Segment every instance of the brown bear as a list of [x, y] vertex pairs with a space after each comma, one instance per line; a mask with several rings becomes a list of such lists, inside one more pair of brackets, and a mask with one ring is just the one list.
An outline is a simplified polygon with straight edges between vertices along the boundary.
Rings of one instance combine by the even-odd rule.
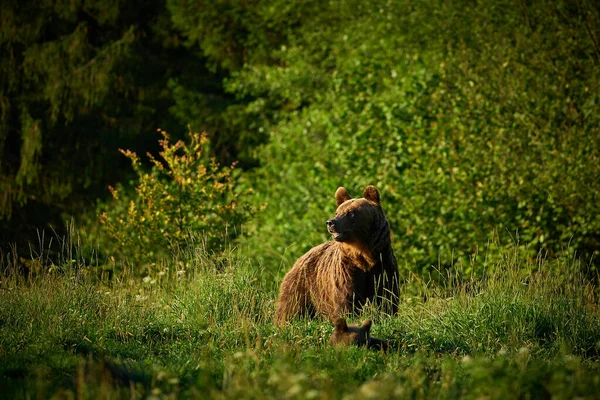
[[347, 325], [345, 318], [338, 318], [334, 324], [334, 331], [330, 338], [329, 344], [334, 346], [341, 345], [355, 345], [361, 347], [365, 346], [370, 349], [387, 351], [389, 348], [388, 341], [370, 336], [370, 331], [372, 324], [371, 320], [365, 320], [360, 327], [356, 325]]
[[388, 313], [396, 314], [399, 294], [399, 282], [397, 264], [391, 245], [390, 227], [381, 206], [379, 191], [373, 186], [367, 186], [363, 193], [363, 198], [352, 199], [345, 188], [339, 187], [335, 194], [337, 209], [335, 218], [327, 221], [326, 226], [333, 239], [313, 248], [297, 260], [282, 281], [275, 319], [276, 324], [280, 325], [299, 315], [321, 315], [333, 321], [347, 313], [359, 311], [367, 301], [373, 301], [383, 306]]

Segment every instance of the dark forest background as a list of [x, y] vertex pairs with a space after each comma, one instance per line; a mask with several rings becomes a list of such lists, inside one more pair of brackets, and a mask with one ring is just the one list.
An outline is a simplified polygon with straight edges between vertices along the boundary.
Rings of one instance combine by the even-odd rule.
[[[335, 212], [334, 191], [343, 185], [356, 197], [368, 183], [378, 186], [394, 233], [394, 248], [402, 267], [417, 271], [461, 262], [474, 268], [495, 254], [490, 243], [516, 245], [531, 258], [566, 253], [581, 258], [594, 270], [600, 249], [600, 6], [594, 1], [354, 1], [280, 1], [102, 0], [28, 1], [4, 0], [0, 9], [0, 243], [5, 255], [14, 243], [23, 252], [38, 247], [41, 228], [60, 236], [71, 218], [92, 236], [103, 260], [114, 252], [131, 253], [137, 250], [123, 245], [127, 230], [119, 225], [131, 210], [130, 204], [149, 204], [146, 188], [173, 178], [180, 186], [166, 184], [152, 194], [173, 200], [157, 212], [177, 211], [179, 225], [201, 235], [227, 229], [227, 221], [243, 231], [226, 239], [241, 242], [268, 266], [279, 266], [283, 257], [290, 260], [327, 237], [323, 222]], [[208, 165], [212, 157], [222, 168], [238, 161], [230, 172], [189, 175], [193, 190], [182, 190], [181, 175], [155, 175], [160, 163], [177, 172], [177, 158], [166, 161], [160, 129], [195, 149], [192, 132], [206, 132], [206, 139], [199, 139], [201, 165]], [[169, 245], [187, 243], [180, 233], [168, 233], [157, 223], [146, 226], [147, 217], [136, 214], [137, 225], [126, 225], [149, 236], [139, 243], [159, 247], [152, 238], [164, 235]], [[227, 181], [227, 192], [205, 192], [203, 184], [214, 188]], [[193, 216], [189, 206], [205, 207], [209, 211]], [[135, 151], [139, 159], [124, 156], [118, 149]], [[148, 152], [158, 157], [158, 165], [144, 155]], [[108, 185], [122, 193], [114, 200]]]

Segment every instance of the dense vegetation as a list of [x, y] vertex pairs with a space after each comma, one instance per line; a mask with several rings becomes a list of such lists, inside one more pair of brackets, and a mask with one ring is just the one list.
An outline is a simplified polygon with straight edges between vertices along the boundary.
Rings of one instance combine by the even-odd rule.
[[332, 193], [342, 184], [357, 194], [367, 183], [379, 186], [395, 233], [394, 244], [402, 267], [420, 272], [438, 264], [467, 263], [498, 235], [503, 242], [528, 246], [530, 257], [542, 249], [552, 254], [567, 248], [593, 264], [600, 245], [599, 113], [600, 13], [594, 2], [454, 2], [450, 3], [335, 0], [330, 2], [195, 2], [172, 0], [140, 2], [31, 2], [27, 8], [16, 2], [3, 5], [2, 49], [12, 57], [2, 57], [2, 118], [1, 151], [3, 242], [15, 241], [45, 224], [60, 225], [61, 217], [91, 215], [96, 197], [107, 200], [108, 184], [138, 185], [118, 147], [140, 153], [159, 152], [157, 127], [183, 139], [188, 122], [193, 131], [207, 131], [211, 154], [225, 166], [238, 159], [248, 186], [254, 187], [253, 206], [269, 205], [247, 225], [255, 255], [277, 265], [286, 251], [288, 261], [325, 237], [320, 225], [333, 211]]
[[[469, 6], [470, 2], [435, 3], [371, 2], [329, 2], [330, 8], [299, 27], [292, 43], [280, 49], [278, 65], [249, 65], [228, 82], [235, 91], [257, 97], [248, 109], [268, 117], [274, 106], [279, 108], [277, 115], [267, 119], [270, 139], [258, 152], [263, 167], [257, 170], [256, 187], [274, 207], [267, 208], [257, 239], [270, 238], [279, 253], [333, 212], [332, 194], [341, 182], [356, 193], [369, 183], [379, 186], [396, 236], [394, 245], [403, 265], [418, 270], [441, 261], [444, 265], [476, 255], [496, 231], [505, 239], [508, 232], [531, 246], [533, 256], [540, 247], [554, 252], [568, 246], [588, 259], [598, 248], [600, 185], [598, 170], [600, 144], [598, 47], [594, 45], [600, 18], [582, 2], [580, 8], [551, 4], [521, 9], [511, 2], [496, 2], [492, 5]], [[339, 20], [328, 22], [336, 9]], [[260, 182], [274, 182], [263, 190]]]
[[[600, 5], [589, 0], [401, 1], [382, 0], [282, 1], [101, 0], [25, 1], [7, 0], [0, 7], [0, 369], [1, 388], [24, 396], [171, 396], [324, 397], [386, 395], [400, 397], [593, 397], [600, 391], [597, 269], [600, 256]], [[325, 321], [301, 321], [281, 331], [271, 326], [276, 287], [297, 256], [327, 238], [324, 222], [335, 213], [334, 190], [343, 185], [356, 197], [368, 183], [378, 187], [393, 233], [393, 246], [404, 282], [402, 307], [396, 317], [369, 310], [377, 336], [397, 339], [397, 349], [387, 356], [358, 349], [335, 351], [324, 346], [331, 328]]]

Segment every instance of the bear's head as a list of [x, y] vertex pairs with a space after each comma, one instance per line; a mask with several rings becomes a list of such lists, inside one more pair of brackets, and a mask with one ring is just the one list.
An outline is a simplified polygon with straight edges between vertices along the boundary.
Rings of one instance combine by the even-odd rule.
[[384, 352], [389, 350], [391, 345], [389, 341], [387, 340], [376, 338], [371, 336], [370, 332], [372, 324], [371, 320], [365, 320], [361, 326], [353, 325], [348, 325], [344, 318], [338, 317], [334, 323], [334, 331], [330, 338], [329, 345], [355, 345], [361, 347], [365, 346], [370, 349]]
[[335, 196], [338, 208], [337, 209], [335, 218], [331, 219], [326, 222], [327, 228], [333, 239], [339, 242], [343, 242], [361, 247], [371, 247], [373, 240], [376, 239], [382, 240], [389, 239], [389, 225], [381, 207], [379, 191], [373, 186], [368, 186], [364, 189], [363, 198], [356, 199], [352, 199], [345, 188], [341, 187], [337, 189]]
[[329, 342], [332, 345], [349, 345], [366, 346], [369, 344], [370, 332], [372, 321], [367, 319], [360, 327], [355, 325], [347, 325], [345, 318], [336, 318], [334, 325], [334, 331]]

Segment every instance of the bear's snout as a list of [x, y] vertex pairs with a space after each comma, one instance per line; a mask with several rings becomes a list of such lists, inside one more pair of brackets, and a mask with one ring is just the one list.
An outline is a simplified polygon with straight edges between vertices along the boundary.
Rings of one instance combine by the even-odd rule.
[[346, 235], [343, 228], [344, 227], [340, 227], [340, 220], [336, 218], [337, 219], [332, 219], [327, 221], [326, 223], [328, 231], [331, 234], [333, 239], [339, 242], [346, 240]]
[[331, 219], [331, 220], [326, 221], [327, 229], [331, 232], [335, 227], [335, 220]]

